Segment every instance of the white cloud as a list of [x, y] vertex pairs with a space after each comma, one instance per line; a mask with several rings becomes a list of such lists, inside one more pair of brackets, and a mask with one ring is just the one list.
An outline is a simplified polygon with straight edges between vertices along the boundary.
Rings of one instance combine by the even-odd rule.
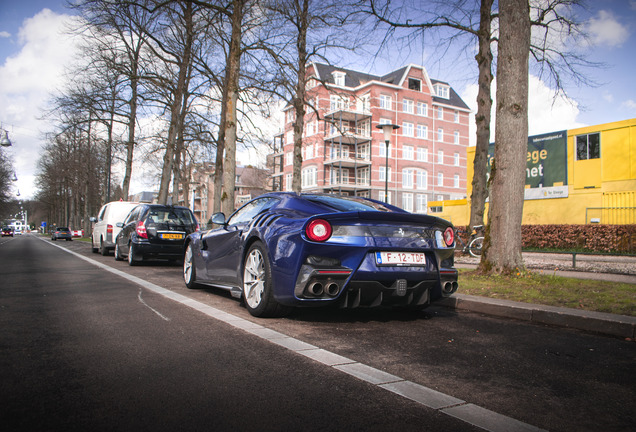
[[589, 20], [586, 26], [586, 30], [590, 37], [593, 45], [614, 47], [622, 45], [629, 37], [629, 30], [619, 22], [611, 11], [600, 10], [597, 15]]
[[[576, 120], [579, 113], [578, 103], [562, 95], [554, 97], [554, 91], [551, 89], [536, 76], [530, 75], [529, 80], [529, 100], [528, 105], [529, 135], [534, 135], [585, 126]], [[476, 99], [478, 89], [477, 85], [470, 85], [465, 88], [461, 96], [473, 111], [469, 126], [469, 136], [470, 146], [475, 145], [476, 128], [474, 122], [474, 114], [477, 110]], [[493, 109], [491, 123], [491, 142], [493, 142], [495, 134], [496, 80], [494, 78], [492, 88]]]
[[11, 37], [11, 34], [9, 32], [5, 31], [0, 31], [0, 38], [7, 38]]
[[48, 130], [46, 122], [40, 119], [41, 111], [53, 91], [64, 83], [63, 68], [72, 61], [76, 49], [71, 37], [65, 33], [67, 24], [72, 17], [55, 13], [45, 8], [34, 16], [25, 20], [18, 34], [18, 42], [21, 47], [20, 53], [6, 59], [0, 67], [0, 119], [4, 122], [3, 127], [9, 131], [13, 146], [7, 149], [13, 160], [18, 179], [17, 185], [23, 198], [31, 198], [35, 192], [34, 182], [37, 162], [41, 149], [40, 131]]
[[621, 105], [621, 107], [627, 110], [631, 111], [630, 116], [635, 115], [636, 115], [636, 101], [635, 101], [631, 99], [624, 101]]

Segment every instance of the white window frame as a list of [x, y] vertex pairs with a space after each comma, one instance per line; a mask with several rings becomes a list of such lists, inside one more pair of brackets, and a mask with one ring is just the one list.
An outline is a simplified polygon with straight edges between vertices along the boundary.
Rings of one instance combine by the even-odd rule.
[[414, 185], [414, 169], [410, 168], [404, 168], [402, 171], [402, 187], [406, 189], [412, 189]]
[[410, 99], [403, 99], [403, 104], [402, 111], [405, 113], [413, 114], [414, 112], [414, 101]]
[[460, 176], [456, 174], [455, 174], [453, 178], [454, 189], [455, 188], [459, 188], [460, 186]]
[[428, 162], [428, 148], [424, 147], [419, 147], [417, 150], [417, 160], [421, 162]]
[[410, 145], [403, 145], [403, 159], [413, 161], [414, 159], [414, 147]]
[[403, 192], [402, 195], [402, 208], [407, 211], [409, 212], [413, 212], [413, 193]]
[[416, 189], [421, 190], [426, 190], [428, 186], [428, 174], [426, 170], [417, 170], [416, 173]]
[[379, 108], [389, 110], [391, 110], [392, 100], [391, 96], [382, 94], [380, 96], [379, 104]]
[[417, 102], [417, 114], [421, 116], [427, 117], [428, 115], [428, 107], [427, 103], [421, 102]]
[[437, 178], [437, 186], [444, 186], [444, 177], [443, 173], [438, 173]]
[[443, 128], [438, 128], [437, 135], [437, 141], [440, 142], [444, 142], [444, 132]]
[[402, 135], [405, 136], [410, 137], [414, 137], [414, 124], [410, 122], [403, 122], [402, 127]]
[[437, 159], [437, 163], [443, 165], [444, 163], [444, 151], [442, 150], [438, 150]]
[[415, 211], [418, 213], [427, 213], [427, 195], [425, 194], [417, 194], [416, 199], [416, 206]]
[[416, 128], [416, 134], [417, 138], [426, 139], [428, 139], [428, 127], [429, 126], [425, 125], [418, 124]]

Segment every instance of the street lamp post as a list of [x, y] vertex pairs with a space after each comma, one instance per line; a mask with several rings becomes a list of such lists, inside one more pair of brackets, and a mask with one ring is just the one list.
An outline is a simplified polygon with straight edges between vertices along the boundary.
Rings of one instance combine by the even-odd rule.
[[382, 130], [384, 139], [386, 146], [386, 150], [385, 171], [385, 203], [388, 203], [388, 159], [390, 140], [391, 135], [393, 130], [398, 129], [400, 126], [393, 124], [388, 123], [386, 124], [379, 124], [375, 127]]

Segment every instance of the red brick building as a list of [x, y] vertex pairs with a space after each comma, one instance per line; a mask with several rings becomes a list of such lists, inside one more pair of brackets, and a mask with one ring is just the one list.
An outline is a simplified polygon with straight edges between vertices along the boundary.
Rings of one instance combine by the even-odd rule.
[[[376, 126], [383, 123], [391, 123], [400, 126], [391, 137], [388, 155], [388, 201], [409, 211], [421, 213], [427, 212], [427, 201], [464, 198], [466, 193], [466, 150], [468, 146], [468, 124], [470, 110], [448, 83], [431, 79], [423, 66], [409, 65], [383, 76], [376, 76], [313, 62], [308, 69], [309, 76], [308, 93], [309, 102], [315, 109], [307, 108], [303, 138], [302, 188], [304, 192], [327, 192], [368, 197], [385, 201], [386, 147], [382, 132]], [[294, 110], [290, 105], [285, 109], [284, 132], [276, 137], [274, 145], [272, 186], [274, 190], [291, 190]]]

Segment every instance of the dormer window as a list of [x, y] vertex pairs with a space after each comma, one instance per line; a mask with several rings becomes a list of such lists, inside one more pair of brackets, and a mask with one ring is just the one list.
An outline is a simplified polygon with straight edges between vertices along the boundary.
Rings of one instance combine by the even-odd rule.
[[332, 73], [334, 80], [335, 85], [344, 87], [345, 85], [345, 79], [346, 73], [340, 71], [336, 71]]
[[449, 86], [441, 84], [436, 84], [434, 87], [436, 96], [446, 99], [449, 99]]
[[410, 90], [421, 91], [421, 81], [418, 79], [412, 78], [408, 78], [408, 87]]

